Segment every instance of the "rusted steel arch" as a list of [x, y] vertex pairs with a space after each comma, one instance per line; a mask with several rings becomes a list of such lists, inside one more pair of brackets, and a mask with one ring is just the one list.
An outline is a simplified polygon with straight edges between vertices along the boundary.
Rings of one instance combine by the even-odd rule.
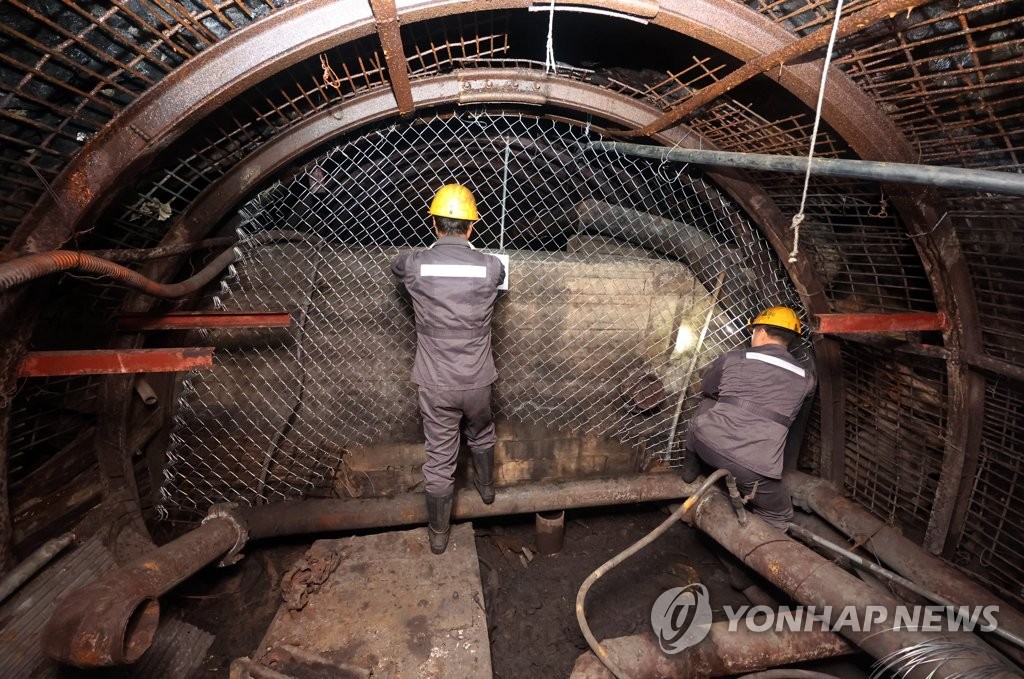
[[[391, 91], [381, 88], [309, 118], [268, 141], [202, 192], [184, 212], [168, 233], [165, 244], [189, 242], [202, 236], [264, 182], [295, 159], [334, 139], [370, 124], [394, 118], [399, 110]], [[418, 79], [412, 82], [412, 93], [418, 109], [455, 104], [495, 103], [497, 97], [505, 104], [547, 104], [595, 116], [624, 125], [644, 124], [658, 116], [660, 111], [634, 99], [593, 85], [523, 69], [470, 69], [449, 74]], [[737, 202], [761, 228], [784, 264], [806, 307], [813, 313], [824, 313], [827, 305], [823, 295], [823, 286], [810, 260], [789, 264], [783, 255], [789, 250], [784, 236], [788, 222], [766, 193], [739, 172], [708, 171], [707, 175]], [[715, 148], [711, 142], [684, 126], [677, 125], [659, 134], [657, 140], [664, 144], [692, 148]]]
[[[53, 185], [56, 202], [48, 193], [38, 201], [15, 234], [8, 248], [32, 252], [55, 247], [97, 215], [119, 185], [142, 168], [162, 150], [211, 111], [228, 103], [232, 96], [293, 65], [332, 46], [374, 33], [376, 24], [370, 4], [330, 0], [304, 0], [287, 7], [203, 51], [154, 86], [98, 133], [62, 172]], [[652, 23], [703, 41], [743, 60], [774, 51], [796, 38], [763, 16], [729, 0], [666, 0], [660, 5], [624, 0], [596, 0], [602, 8], [626, 15], [652, 17]], [[909, 157], [909, 146], [886, 116], [846, 77], [836, 69], [830, 76], [824, 114], [825, 120], [865, 158]], [[397, 20], [404, 24], [481, 9], [477, 0], [431, 0], [398, 8]], [[781, 67], [778, 83], [812, 106], [820, 68], [812, 62]], [[532, 0], [492, 0], [487, 10], [529, 8]]]
[[[961, 356], [983, 354], [980, 319], [971, 276], [958, 239], [951, 223], [945, 220], [946, 208], [938, 190], [889, 185], [885, 188], [916, 247], [928, 277], [938, 309], [946, 313], [952, 322], [942, 336], [951, 356], [947, 364], [947, 422], [942, 467], [924, 544], [932, 553], [940, 553], [961, 528], [962, 516], [954, 520], [954, 508], [965, 501], [970, 489], [964, 473], [975, 465], [984, 413], [984, 377], [969, 368]], [[796, 42], [797, 38], [765, 17], [732, 0], [663, 0], [655, 24], [697, 38], [745, 61], [774, 52]], [[904, 136], [873, 100], [835, 67], [829, 73], [821, 112], [823, 120], [863, 159], [896, 162], [916, 162], [916, 156]], [[821, 59], [774, 70], [774, 79], [813, 110], [821, 71]], [[841, 484], [844, 476], [843, 447], [839, 446], [830, 471], [833, 480]]]

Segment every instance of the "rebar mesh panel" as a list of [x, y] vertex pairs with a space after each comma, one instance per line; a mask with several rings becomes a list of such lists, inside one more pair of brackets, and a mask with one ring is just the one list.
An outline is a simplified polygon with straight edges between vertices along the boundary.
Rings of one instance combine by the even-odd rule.
[[1024, 522], [1024, 411], [1024, 384], [1006, 378], [988, 383], [978, 466], [970, 499], [964, 530], [958, 543], [956, 557], [958, 563], [969, 570], [989, 586], [1020, 603], [1024, 603], [1024, 538], [1020, 529]]
[[[813, 253], [817, 267], [834, 310], [847, 313], [876, 312], [935, 311], [935, 305], [930, 285], [914, 244], [885, 195], [878, 187], [839, 178], [812, 177], [805, 209], [806, 216], [800, 231], [801, 248]], [[755, 172], [751, 176], [775, 202], [785, 215], [798, 213], [803, 179], [797, 175]]]
[[0, 188], [0, 243], [5, 242], [31, 207], [82, 146], [124, 108], [177, 67], [235, 31], [250, 24], [285, 4], [282, 0], [219, 0], [215, 3], [187, 0], [173, 3], [117, 2], [112, 4], [64, 1], [10, 0], [0, 4], [0, 158], [0, 174], [6, 180]]
[[967, 0], [951, 5], [932, 3], [839, 42], [836, 63], [894, 119], [922, 163], [1012, 170], [1024, 163], [1024, 110], [1020, 84], [1024, 74], [1024, 23], [1019, 0]]
[[1005, 197], [997, 200], [980, 198], [976, 196], [964, 196], [955, 201], [959, 209], [949, 214], [960, 241], [973, 280], [983, 345], [986, 353], [1018, 365], [1024, 365], [1024, 317], [1018, 312], [1024, 305], [1024, 281], [1021, 276], [1024, 265], [1024, 199]]
[[22, 380], [11, 404], [8, 473], [8, 485], [13, 491], [29, 475], [96, 422], [98, 383], [97, 377], [52, 377]]
[[899, 525], [910, 531], [922, 531], [927, 526], [943, 457], [946, 420], [946, 372], [943, 362], [888, 351], [846, 341], [843, 345], [846, 410], [845, 486], [853, 498], [891, 525]]
[[243, 210], [242, 244], [244, 257], [211, 304], [249, 310], [289, 308], [296, 321], [288, 332], [210, 334], [202, 340], [220, 346], [214, 371], [191, 377], [183, 396], [163, 489], [163, 510], [201, 510], [218, 500], [253, 502], [336, 492], [331, 480], [351, 444], [420, 439], [414, 388], [408, 381], [416, 341], [411, 310], [389, 273], [389, 260], [402, 249], [427, 246], [433, 241], [424, 212], [439, 185], [457, 180], [475, 191], [482, 217], [473, 234], [476, 247], [511, 254], [511, 290], [498, 300], [493, 335], [498, 377], [495, 411], [512, 420], [616, 439], [647, 455], [677, 461], [701, 369], [717, 355], [746, 341], [745, 322], [765, 303], [795, 304], [795, 297], [766, 242], [710, 184], [682, 167], [587, 150], [595, 133], [546, 119], [466, 113], [373, 130], [311, 161], [293, 181], [265, 191]]

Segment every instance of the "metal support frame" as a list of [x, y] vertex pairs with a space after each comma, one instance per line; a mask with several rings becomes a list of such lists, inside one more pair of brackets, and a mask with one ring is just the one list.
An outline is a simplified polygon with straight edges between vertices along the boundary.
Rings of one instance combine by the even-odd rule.
[[[625, 133], [623, 137], [648, 136], [684, 119], [698, 109], [710, 103], [722, 95], [756, 76], [794, 60], [826, 45], [830, 40], [831, 26], [825, 26], [772, 52], [752, 59], [723, 78], [699, 90], [656, 120], [640, 129]], [[876, 4], [841, 19], [837, 31], [837, 39], [859, 32], [870, 26], [895, 14], [924, 4], [929, 0], [882, 0]]]
[[[374, 25], [369, 6], [358, 3], [306, 0], [287, 7], [201, 52], [154, 86], [87, 143], [28, 214], [9, 245], [10, 250], [29, 252], [53, 249], [95, 218], [130, 177], [210, 112], [226, 103], [231, 97], [290, 66], [329, 47], [370, 34]], [[894, 190], [889, 193], [917, 247], [941, 308], [951, 320], [945, 343], [955, 351], [981, 352], [976, 311], [965, 261], [951, 228], [941, 225], [941, 198], [932, 192]], [[798, 39], [770, 19], [729, 0], [664, 0], [650, 23], [701, 40], [745, 62], [777, 52]], [[827, 124], [863, 158], [905, 163], [915, 157], [907, 141], [880, 108], [848, 78], [839, 74], [828, 81], [822, 115]], [[933, 526], [929, 532], [933, 547], [946, 539], [949, 508], [959, 486], [965, 457], [977, 453], [966, 450], [968, 431], [981, 424], [978, 408], [966, 408], [964, 376], [951, 365], [948, 442]], [[810, 107], [815, 104], [821, 60], [780, 66], [776, 82]], [[435, 0], [398, 11], [397, 21], [408, 23], [477, 10], [474, 0]], [[766, 230], [775, 248], [783, 234], [784, 223], [764, 218], [773, 206], [750, 213]], [[628, 0], [598, 0], [601, 8], [630, 15], [633, 3]], [[524, 8], [532, 0], [500, 0], [492, 9]], [[842, 432], [842, 413], [833, 397], [831, 424]], [[516, 97], [493, 89], [483, 101], [512, 101]], [[838, 371], [838, 363], [821, 376]]]
[[41, 377], [52, 376], [117, 374], [184, 371], [212, 367], [213, 346], [192, 348], [108, 350], [54, 351], [28, 352], [17, 370], [20, 377]]
[[866, 313], [844, 314], [819, 314], [814, 317], [813, 332], [824, 334], [854, 334], [921, 331], [939, 331], [948, 329], [948, 320], [943, 312], [936, 313], [902, 313], [886, 314]]
[[414, 102], [410, 86], [409, 69], [404, 50], [395, 0], [369, 0], [385, 59], [390, 85], [394, 94], [400, 116], [406, 115], [414, 111]]

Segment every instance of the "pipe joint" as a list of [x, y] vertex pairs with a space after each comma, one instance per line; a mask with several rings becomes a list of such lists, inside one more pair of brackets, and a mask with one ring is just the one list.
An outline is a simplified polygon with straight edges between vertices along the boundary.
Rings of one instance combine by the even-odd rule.
[[235, 543], [216, 565], [223, 567], [235, 564], [244, 556], [240, 552], [245, 546], [249, 538], [249, 531], [248, 524], [241, 512], [237, 502], [213, 505], [206, 516], [202, 521], [202, 525], [214, 520], [226, 520], [236, 531], [237, 536]]

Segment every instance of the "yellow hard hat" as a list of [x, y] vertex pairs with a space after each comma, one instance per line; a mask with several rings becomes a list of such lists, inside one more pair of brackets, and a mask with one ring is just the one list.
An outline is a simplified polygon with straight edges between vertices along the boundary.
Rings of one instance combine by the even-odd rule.
[[439, 189], [432, 201], [429, 210], [429, 215], [473, 221], [479, 220], [479, 216], [473, 194], [468, 188], [458, 184], [448, 184]]
[[748, 326], [765, 325], [775, 326], [801, 334], [802, 326], [793, 309], [782, 306], [770, 307], [761, 312]]

